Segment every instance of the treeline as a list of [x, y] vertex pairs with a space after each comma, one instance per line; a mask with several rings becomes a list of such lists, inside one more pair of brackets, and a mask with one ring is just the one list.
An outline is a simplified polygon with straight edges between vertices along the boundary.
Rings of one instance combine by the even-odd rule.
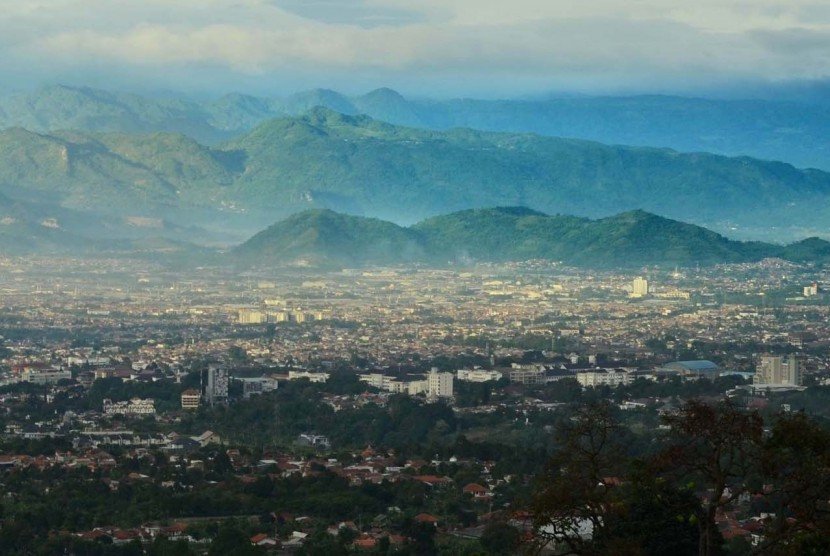
[[[803, 413], [778, 414], [767, 424], [756, 411], [747, 411], [726, 400], [718, 403], [688, 402], [677, 411], [663, 416], [664, 432], [653, 439], [653, 448], [646, 454], [632, 452], [632, 432], [622, 424], [615, 408], [603, 403], [586, 406], [558, 430], [558, 449], [539, 479], [532, 503], [537, 546], [557, 549], [560, 554], [591, 555], [611, 554], [652, 555], [779, 554], [783, 555], [830, 554], [830, 432]], [[758, 518], [754, 545], [744, 533], [730, 534], [727, 542], [719, 526]]]

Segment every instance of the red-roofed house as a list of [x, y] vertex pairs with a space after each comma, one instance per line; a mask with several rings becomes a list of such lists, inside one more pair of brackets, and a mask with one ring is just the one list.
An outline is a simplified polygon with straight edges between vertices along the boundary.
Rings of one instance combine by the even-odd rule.
[[277, 540], [270, 537], [264, 533], [260, 533], [250, 538], [251, 544], [255, 546], [275, 546], [279, 543]]
[[438, 518], [430, 514], [425, 513], [421, 513], [414, 517], [414, 520], [420, 523], [429, 523], [434, 525], [438, 525]]

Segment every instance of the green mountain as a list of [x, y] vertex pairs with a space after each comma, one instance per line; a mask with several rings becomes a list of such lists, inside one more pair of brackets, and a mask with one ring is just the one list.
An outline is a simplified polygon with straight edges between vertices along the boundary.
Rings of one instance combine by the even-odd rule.
[[812, 167], [830, 170], [830, 106], [820, 94], [818, 100], [807, 96], [792, 101], [756, 98], [732, 100], [650, 95], [618, 97], [554, 96], [546, 98], [489, 100], [469, 99], [410, 99], [386, 87], [352, 98], [332, 90], [316, 89], [281, 98], [268, 98], [231, 94], [214, 101], [199, 101], [183, 97], [151, 97], [80, 87], [50, 86], [31, 92], [0, 96], [0, 128], [18, 126], [42, 133], [64, 128], [100, 132], [173, 132], [185, 134], [210, 145], [246, 131], [271, 118], [302, 114], [319, 105], [348, 115], [364, 114], [393, 124], [443, 130], [462, 127], [475, 129], [584, 139], [610, 144], [669, 147], [684, 152], [710, 152], [730, 156], [745, 156], [789, 162], [799, 167]]
[[42, 88], [31, 93], [21, 93], [0, 97], [0, 127], [23, 127], [32, 131], [45, 132], [61, 129], [72, 129], [99, 132], [151, 133], [163, 131], [181, 133], [206, 142], [218, 141], [229, 136], [220, 129], [211, 125], [209, 109], [196, 102], [183, 98], [150, 98], [132, 94], [107, 91], [91, 88], [56, 85]]
[[550, 215], [520, 207], [467, 210], [431, 218], [409, 228], [374, 219], [340, 214], [327, 210], [310, 210], [292, 216], [259, 233], [231, 252], [231, 257], [241, 264], [282, 266], [301, 264], [315, 266], [352, 266], [421, 263], [435, 264], [481, 262], [504, 262], [540, 259], [559, 261], [572, 265], [596, 268], [637, 267], [646, 265], [683, 266], [757, 261], [768, 257], [779, 257], [798, 262], [830, 262], [830, 242], [813, 238], [787, 246], [756, 242], [733, 241], [707, 229], [637, 210], [595, 220], [570, 216]]
[[242, 262], [260, 264], [329, 266], [359, 266], [375, 264], [403, 263], [425, 259], [427, 255], [417, 233], [382, 220], [346, 215], [323, 209], [316, 209], [297, 214], [277, 223], [257, 234], [233, 251], [234, 258]]
[[272, 119], [233, 141], [212, 148], [176, 133], [131, 134], [65, 131], [38, 133], [14, 127], [0, 132], [0, 192], [11, 199], [50, 205], [109, 218], [141, 217], [174, 222], [178, 228], [202, 227], [226, 242], [237, 241], [281, 217], [311, 208], [324, 208], [409, 223], [450, 211], [496, 206], [526, 206], [548, 213], [565, 213], [594, 218], [639, 208], [743, 237], [758, 237], [761, 229], [788, 238], [830, 234], [830, 174], [815, 170], [799, 170], [788, 164], [705, 154], [684, 154], [666, 149], [612, 146], [580, 140], [459, 129], [436, 131], [396, 126], [364, 116], [350, 116], [317, 107], [303, 116]]
[[561, 212], [596, 217], [638, 208], [726, 230], [733, 226], [749, 228], [775, 221], [781, 229], [792, 223], [824, 229], [830, 221], [830, 175], [814, 170], [799, 170], [787, 164], [698, 153], [684, 154], [665, 149], [610, 146], [591, 142], [523, 134], [491, 133], [460, 129], [441, 132], [395, 126], [363, 116], [349, 116], [320, 108], [300, 117], [271, 120], [223, 148], [245, 153], [245, 169], [229, 194], [239, 205], [266, 207], [276, 211], [295, 210], [316, 206], [407, 222], [452, 210], [502, 205], [527, 206], [547, 212]]
[[597, 220], [558, 215], [550, 216], [525, 209], [497, 208], [465, 211], [431, 218], [414, 226], [437, 255], [449, 260], [469, 258], [475, 260], [508, 261], [535, 259], [560, 260], [570, 264], [594, 267], [621, 267], [659, 264], [664, 265], [712, 264], [756, 260], [779, 255], [780, 248], [771, 244], [734, 241], [701, 227], [665, 218], [640, 210], [636, 210]]
[[0, 132], [0, 191], [11, 197], [43, 201], [74, 209], [139, 212], [154, 210], [160, 207], [179, 207], [186, 203], [211, 204], [219, 201], [214, 195], [219, 188], [231, 184], [241, 168], [233, 153], [212, 150], [183, 135], [161, 133], [150, 135], [98, 134], [74, 132], [56, 132], [50, 135], [31, 132], [19, 127]]

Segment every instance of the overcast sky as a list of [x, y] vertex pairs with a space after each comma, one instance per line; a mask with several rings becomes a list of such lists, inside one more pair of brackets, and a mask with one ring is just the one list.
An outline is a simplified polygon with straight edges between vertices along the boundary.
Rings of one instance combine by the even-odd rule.
[[532, 94], [547, 91], [615, 92], [620, 91], [692, 91], [744, 83], [826, 79], [830, 74], [830, 2], [824, 0], [159, 0], [0, 0], [0, 86], [24, 89], [52, 82], [137, 90], [168, 89], [209, 94], [231, 91], [280, 94], [316, 86], [358, 92], [389, 85], [411, 94], [491, 96]]

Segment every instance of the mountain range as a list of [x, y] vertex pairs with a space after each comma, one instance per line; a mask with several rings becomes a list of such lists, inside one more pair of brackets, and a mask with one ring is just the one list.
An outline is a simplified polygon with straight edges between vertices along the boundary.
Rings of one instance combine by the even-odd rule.
[[596, 220], [571, 216], [547, 215], [521, 206], [467, 210], [434, 217], [410, 227], [404, 227], [377, 219], [346, 215], [323, 209], [305, 211], [272, 225], [227, 254], [238, 265], [352, 267], [409, 263], [437, 264], [483, 262], [504, 262], [543, 259], [594, 268], [640, 267], [646, 265], [682, 266], [748, 262], [774, 257], [800, 263], [830, 261], [830, 242], [812, 238], [785, 246], [756, 242], [734, 241], [712, 231], [638, 210]]
[[[310, 208], [325, 208], [407, 224], [450, 211], [497, 206], [527, 206], [535, 210], [596, 218], [638, 208], [742, 237], [770, 237], [776, 240], [830, 234], [830, 174], [816, 170], [800, 170], [789, 164], [657, 148], [611, 146], [593, 142], [520, 133], [501, 133], [459, 129], [438, 131], [392, 125], [366, 116], [351, 116], [316, 106], [303, 115], [270, 119], [243, 135], [211, 147], [177, 132], [138, 133], [71, 131], [40, 133], [14, 127], [0, 133], [0, 213], [8, 203], [24, 203], [36, 217], [31, 223], [51, 219], [66, 232], [103, 239], [158, 236], [201, 243], [235, 243], [277, 219]], [[76, 223], [102, 222], [102, 226], [79, 229]]]
[[88, 88], [53, 85], [30, 92], [0, 95], [0, 128], [17, 126], [38, 132], [71, 129], [83, 131], [139, 133], [172, 132], [185, 134], [203, 143], [214, 145], [246, 132], [270, 118], [300, 115], [319, 105], [347, 115], [364, 114], [393, 124], [441, 130], [464, 127], [488, 131], [529, 132], [550, 136], [578, 138], [611, 144], [666, 147], [685, 152], [702, 152], [785, 161], [795, 165], [830, 170], [830, 103], [805, 98], [799, 101], [750, 98], [731, 100], [652, 95], [642, 96], [551, 96], [546, 98], [494, 100], [466, 99], [409, 99], [386, 87], [353, 97], [321, 88], [283, 97], [257, 97], [233, 93], [215, 100], [201, 101], [178, 95], [146, 96]]

